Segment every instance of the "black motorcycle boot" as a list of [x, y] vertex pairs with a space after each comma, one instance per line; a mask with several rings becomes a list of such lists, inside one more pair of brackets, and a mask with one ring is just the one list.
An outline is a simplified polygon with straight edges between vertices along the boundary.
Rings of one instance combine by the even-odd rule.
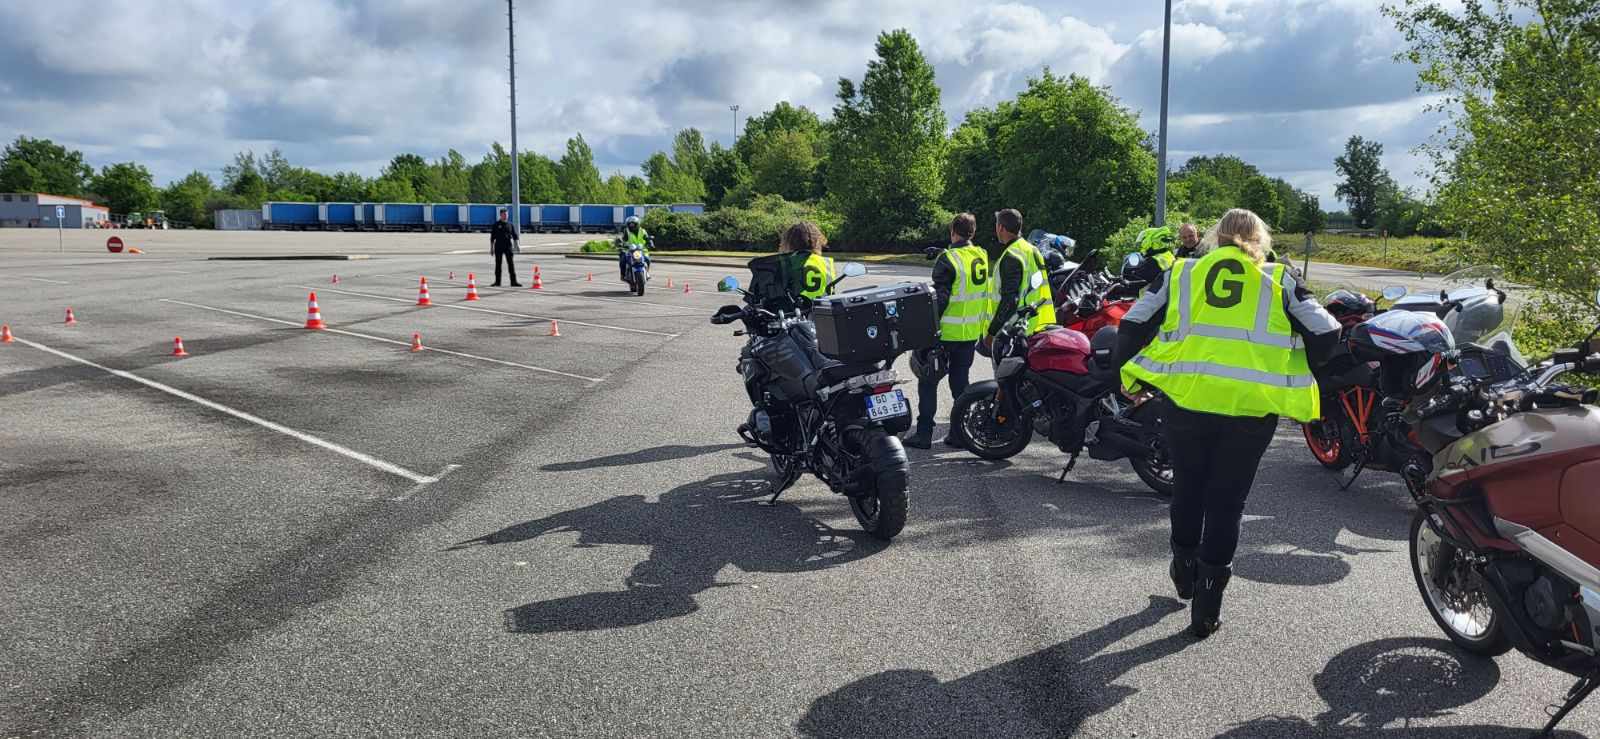
[[1174, 543], [1172, 547], [1173, 558], [1169, 570], [1169, 575], [1175, 587], [1179, 598], [1186, 601], [1194, 598], [1198, 569], [1197, 547], [1182, 547]]
[[930, 449], [932, 445], [932, 429], [919, 429], [902, 441], [904, 445], [910, 447], [925, 450]]
[[1205, 639], [1220, 628], [1220, 611], [1223, 593], [1231, 577], [1231, 564], [1218, 566], [1201, 561], [1198, 564], [1198, 573], [1194, 598], [1191, 607], [1191, 634], [1200, 639]]

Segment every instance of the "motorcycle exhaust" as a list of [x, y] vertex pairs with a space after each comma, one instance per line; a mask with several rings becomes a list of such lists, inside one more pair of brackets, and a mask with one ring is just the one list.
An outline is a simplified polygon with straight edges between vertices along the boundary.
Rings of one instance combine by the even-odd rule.
[[1150, 452], [1150, 448], [1138, 438], [1111, 426], [1102, 423], [1096, 432], [1097, 442], [1087, 448], [1091, 458], [1101, 461], [1113, 461], [1125, 458], [1144, 456]]

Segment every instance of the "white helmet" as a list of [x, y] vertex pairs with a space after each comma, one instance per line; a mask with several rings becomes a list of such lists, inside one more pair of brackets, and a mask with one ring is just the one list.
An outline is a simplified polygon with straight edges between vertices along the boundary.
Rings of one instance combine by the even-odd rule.
[[629, 216], [625, 221], [625, 225], [636, 225], [641, 222], [638, 216]]

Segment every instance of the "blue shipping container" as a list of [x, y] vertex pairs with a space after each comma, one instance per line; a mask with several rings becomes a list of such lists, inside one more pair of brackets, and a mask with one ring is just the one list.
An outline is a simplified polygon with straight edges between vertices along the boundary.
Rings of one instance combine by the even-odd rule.
[[434, 227], [455, 228], [461, 225], [459, 212], [461, 208], [456, 204], [433, 204], [432, 208], [433, 222]]
[[348, 203], [328, 203], [327, 208], [327, 217], [326, 226], [354, 227], [357, 223], [356, 210], [356, 205]]
[[520, 206], [520, 223], [523, 232], [528, 232], [536, 230], [539, 224], [535, 211], [536, 206], [525, 204]]
[[703, 215], [705, 210], [705, 204], [693, 203], [687, 204], [675, 204], [668, 206], [670, 212], [677, 213], [689, 213], [697, 215]]
[[367, 203], [359, 205], [358, 225], [364, 229], [378, 227], [377, 210], [378, 206], [376, 204]]
[[618, 225], [615, 220], [613, 205], [580, 205], [580, 225], [585, 229], [613, 229]]
[[319, 225], [319, 205], [314, 203], [290, 203], [274, 202], [268, 204], [269, 218], [269, 224], [273, 227], [298, 227]]
[[541, 205], [539, 223], [543, 228], [565, 228], [571, 225], [569, 205]]
[[468, 206], [469, 227], [478, 230], [488, 230], [498, 219], [498, 211], [502, 206], [487, 204], [473, 204]]
[[385, 203], [384, 208], [385, 216], [383, 225], [389, 227], [423, 225], [424, 221], [423, 205], [419, 204], [399, 204]]

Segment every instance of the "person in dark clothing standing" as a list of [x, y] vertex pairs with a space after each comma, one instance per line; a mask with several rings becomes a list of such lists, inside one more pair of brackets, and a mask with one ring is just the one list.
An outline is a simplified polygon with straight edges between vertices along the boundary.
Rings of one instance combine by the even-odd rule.
[[[938, 253], [932, 272], [936, 305], [936, 315], [940, 316], [940, 345], [922, 352], [943, 352], [946, 358], [948, 382], [952, 397], [959, 398], [967, 387], [976, 344], [994, 307], [994, 296], [987, 251], [971, 242], [976, 230], [976, 219], [972, 214], [963, 213], [956, 216], [950, 227], [950, 247]], [[931, 369], [932, 362], [925, 359], [918, 383], [919, 404], [915, 433], [904, 441], [908, 447], [930, 449], [937, 413], [939, 375]], [[960, 433], [953, 421], [943, 443], [950, 446], [963, 446]]]
[[500, 287], [502, 282], [502, 259], [509, 274], [511, 287], [521, 287], [517, 279], [513, 255], [519, 252], [519, 235], [507, 220], [508, 212], [501, 208], [497, 222], [493, 225], [490, 233], [491, 239], [491, 252], [495, 259], [495, 278], [491, 287]]
[[[982, 339], [987, 345], [1011, 319], [1019, 308], [1037, 303], [1041, 306], [1028, 323], [1026, 334], [1030, 336], [1057, 322], [1045, 258], [1037, 247], [1021, 237], [1023, 222], [1021, 213], [1015, 209], [1006, 209], [996, 213], [995, 234], [1002, 249], [993, 266], [996, 273], [997, 303]], [[1039, 288], [1031, 287], [1031, 276], [1036, 272], [1045, 278]]]
[[1328, 360], [1337, 345], [1339, 324], [1286, 268], [1265, 261], [1271, 238], [1264, 222], [1249, 210], [1235, 209], [1224, 215], [1216, 231], [1218, 246], [1199, 258], [1180, 258], [1153, 283], [1123, 318], [1113, 359], [1129, 389], [1145, 384], [1161, 389], [1170, 403], [1162, 425], [1175, 473], [1175, 491], [1170, 510], [1172, 561], [1169, 572], [1180, 599], [1193, 598], [1190, 631], [1202, 639], [1219, 629], [1222, 594], [1230, 580], [1245, 503], [1261, 460], [1283, 415], [1302, 422], [1320, 417], [1320, 396], [1312, 370]]

